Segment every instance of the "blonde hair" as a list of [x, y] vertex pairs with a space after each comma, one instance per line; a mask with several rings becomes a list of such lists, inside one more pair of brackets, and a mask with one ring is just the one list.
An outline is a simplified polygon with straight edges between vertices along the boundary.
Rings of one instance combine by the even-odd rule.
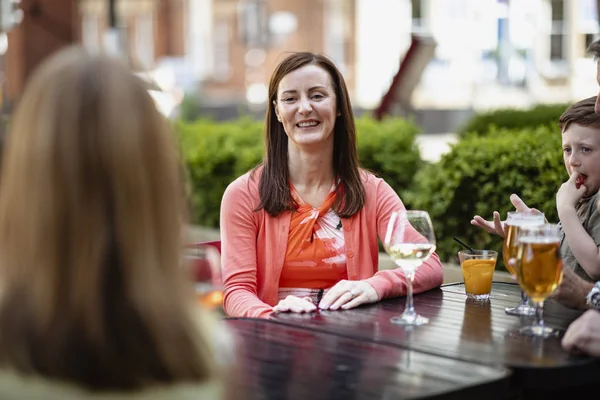
[[168, 123], [157, 110], [142, 81], [119, 62], [108, 57], [91, 55], [78, 47], [59, 51], [42, 64], [31, 78], [12, 121], [6, 143], [0, 181], [0, 294], [0, 363], [20, 371], [73, 382], [93, 389], [135, 389], [151, 383], [168, 383], [178, 381], [201, 381], [214, 375], [212, 352], [207, 332], [199, 332], [192, 315], [191, 299], [180, 266], [182, 227], [185, 217], [182, 185], [176, 144]]

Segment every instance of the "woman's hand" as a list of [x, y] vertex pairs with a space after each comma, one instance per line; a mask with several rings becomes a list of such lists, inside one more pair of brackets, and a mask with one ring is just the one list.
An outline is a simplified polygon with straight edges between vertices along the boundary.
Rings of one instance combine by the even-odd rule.
[[295, 296], [289, 295], [284, 299], [279, 301], [279, 302], [273, 309], [273, 313], [284, 312], [293, 312], [297, 313], [312, 312], [316, 311], [316, 306], [311, 301], [310, 297], [306, 297], [302, 298]]
[[319, 304], [319, 308], [325, 310], [333, 310], [344, 309], [344, 310], [356, 307], [362, 304], [378, 302], [379, 296], [373, 287], [365, 281], [354, 281], [342, 280], [335, 285], [324, 295]]

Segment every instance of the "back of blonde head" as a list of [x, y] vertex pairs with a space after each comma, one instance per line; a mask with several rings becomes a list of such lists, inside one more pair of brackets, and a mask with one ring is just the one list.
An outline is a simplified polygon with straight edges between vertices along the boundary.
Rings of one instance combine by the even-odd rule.
[[181, 232], [184, 215], [177, 149], [167, 122], [158, 112], [142, 81], [129, 72], [121, 63], [103, 56], [93, 56], [78, 48], [69, 48], [51, 57], [32, 76], [12, 121], [5, 149], [0, 181], [0, 265], [2, 301], [0, 305], [0, 362], [21, 371], [74, 382], [95, 389], [135, 388], [151, 383], [164, 383], [184, 380], [199, 381], [211, 376], [211, 350], [192, 321], [185, 284], [179, 269]]

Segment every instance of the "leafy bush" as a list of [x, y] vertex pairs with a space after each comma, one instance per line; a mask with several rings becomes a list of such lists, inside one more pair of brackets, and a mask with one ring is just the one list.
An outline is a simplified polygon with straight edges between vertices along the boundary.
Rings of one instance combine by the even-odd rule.
[[[514, 209], [508, 198], [511, 193], [516, 193], [530, 206], [545, 212], [546, 218], [552, 222], [558, 222], [555, 201], [555, 193], [567, 176], [562, 162], [561, 149], [561, 136], [558, 129], [541, 126], [535, 129], [512, 130], [492, 128], [488, 136], [467, 136], [453, 146], [450, 152], [443, 156], [439, 163], [426, 166], [417, 173], [413, 187], [404, 196], [414, 208], [428, 210], [432, 218], [438, 242], [438, 254], [444, 262], [457, 262], [458, 244], [453, 240], [453, 236], [459, 237], [475, 248], [501, 250], [503, 240], [469, 224], [475, 214], [491, 220], [493, 211], [498, 210], [504, 219], [507, 211]], [[503, 267], [503, 263], [499, 258], [498, 266]]]
[[181, 149], [189, 180], [191, 203], [193, 211], [193, 221], [208, 227], [219, 227], [219, 213], [221, 198], [228, 184], [261, 161], [263, 155], [262, 122], [254, 121], [248, 118], [243, 118], [235, 121], [223, 122], [216, 122], [209, 120], [199, 120], [192, 123], [178, 122], [176, 126], [178, 131]]
[[183, 98], [179, 108], [179, 119], [185, 121], [193, 121], [198, 118], [200, 107], [200, 103], [199, 99], [197, 95], [193, 93], [186, 93]]
[[414, 176], [424, 163], [421, 158], [419, 149], [415, 139], [419, 131], [418, 126], [411, 122], [400, 118], [385, 118], [379, 121], [369, 117], [362, 117], [356, 120], [358, 149], [359, 157], [362, 166], [384, 178], [394, 189], [400, 193], [409, 188], [412, 183]]
[[511, 129], [534, 129], [541, 125], [557, 126], [559, 117], [567, 108], [569, 104], [540, 104], [528, 109], [502, 109], [486, 112], [479, 113], [469, 120], [465, 126], [460, 129], [458, 133], [461, 137], [468, 134], [487, 135], [493, 132], [500, 132], [496, 130], [491, 127]]
[[[179, 121], [176, 125], [183, 157], [190, 184], [189, 188], [194, 222], [207, 227], [218, 227], [220, 203], [226, 186], [236, 178], [252, 168], [260, 162], [264, 154], [263, 137], [263, 122], [245, 118], [226, 122], [217, 122], [205, 119], [189, 122]], [[413, 177], [422, 163], [415, 139], [418, 132], [417, 126], [410, 122], [397, 118], [389, 118], [380, 122], [368, 117], [362, 117], [356, 119], [359, 156], [362, 166], [384, 177], [396, 191], [402, 192], [410, 187]]]

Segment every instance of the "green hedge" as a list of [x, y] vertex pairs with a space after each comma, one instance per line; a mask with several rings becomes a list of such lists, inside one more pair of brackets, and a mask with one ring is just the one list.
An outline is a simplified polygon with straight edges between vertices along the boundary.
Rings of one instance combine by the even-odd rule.
[[468, 134], [485, 135], [495, 132], [492, 128], [521, 129], [534, 129], [541, 125], [545, 125], [556, 126], [560, 116], [567, 108], [569, 104], [540, 104], [528, 109], [502, 109], [479, 113], [472, 118], [459, 130], [458, 134], [462, 137]]
[[[224, 190], [229, 183], [259, 163], [263, 155], [263, 123], [249, 118], [243, 118], [235, 121], [219, 122], [204, 119], [193, 122], [178, 121], [176, 125], [185, 166], [190, 183], [190, 195], [194, 222], [207, 227], [218, 227], [220, 203]], [[359, 157], [362, 166], [383, 176], [400, 194], [411, 186], [414, 176], [422, 164], [419, 151], [415, 141], [419, 129], [414, 123], [398, 118], [387, 118], [381, 121], [377, 121], [369, 117], [362, 117], [356, 119]]]
[[[507, 211], [514, 209], [509, 200], [510, 193], [516, 193], [531, 207], [544, 211], [548, 220], [554, 222], [558, 221], [555, 203], [555, 193], [567, 176], [562, 162], [561, 135], [558, 129], [542, 126], [532, 130], [499, 130], [492, 128], [488, 136], [468, 136], [459, 141], [439, 162], [425, 167], [416, 176], [413, 188], [403, 195], [414, 208], [428, 210], [432, 218], [438, 243], [438, 253], [444, 262], [457, 262], [458, 245], [453, 239], [453, 235], [461, 238], [473, 247], [501, 250], [502, 239], [470, 224], [472, 217], [477, 214], [489, 220], [494, 210], [498, 210], [504, 219]], [[500, 259], [497, 265], [503, 268], [503, 263]]]
[[397, 191], [401, 193], [410, 187], [416, 173], [424, 164], [415, 138], [420, 133], [420, 129], [411, 121], [399, 118], [392, 118], [388, 117], [378, 121], [370, 117], [360, 117], [356, 122], [359, 159], [363, 167], [375, 173], [383, 178]]
[[[508, 198], [511, 193], [519, 194], [528, 205], [544, 211], [549, 221], [557, 222], [555, 194], [561, 184], [567, 177], [562, 161], [561, 150], [561, 135], [558, 128], [547, 125], [518, 130], [490, 128], [487, 135], [466, 135], [436, 164], [423, 163], [415, 139], [420, 130], [412, 122], [397, 118], [388, 118], [379, 122], [369, 117], [357, 118], [358, 151], [361, 163], [364, 167], [383, 176], [400, 195], [408, 208], [428, 210], [432, 216], [438, 241], [438, 253], [443, 261], [456, 263], [457, 243], [452, 239], [455, 235], [475, 247], [501, 250], [501, 239], [471, 225], [470, 220], [477, 214], [489, 219], [496, 209], [503, 216], [513, 208]], [[218, 227], [220, 202], [226, 185], [259, 163], [263, 155], [263, 123], [246, 118], [235, 121], [221, 122], [202, 120], [191, 122], [178, 122], [176, 126], [189, 179], [194, 222], [203, 226]], [[499, 259], [498, 266], [503, 269], [503, 263]]]
[[253, 167], [262, 159], [263, 152], [262, 137], [262, 123], [248, 118], [243, 118], [235, 121], [223, 122], [216, 122], [209, 120], [200, 120], [189, 123], [179, 121], [176, 126], [184, 162], [188, 175], [191, 193], [192, 219], [195, 223], [209, 227], [219, 227], [219, 212], [221, 199], [227, 185], [237, 177]]

